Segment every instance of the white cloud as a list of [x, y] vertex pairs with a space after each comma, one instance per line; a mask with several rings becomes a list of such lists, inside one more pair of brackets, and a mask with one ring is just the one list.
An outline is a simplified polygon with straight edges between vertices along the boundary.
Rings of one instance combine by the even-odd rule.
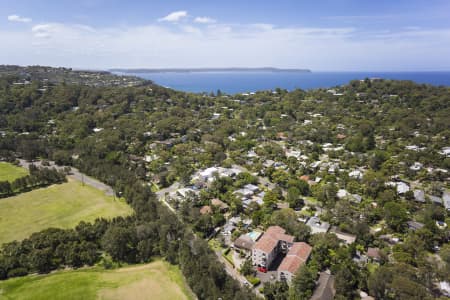
[[15, 22], [19, 22], [28, 23], [32, 21], [32, 19], [31, 18], [21, 17], [18, 15], [10, 15], [7, 17], [8, 21]]
[[306, 27], [283, 27], [266, 24], [225, 24], [217, 23], [198, 27], [187, 24], [180, 26], [166, 26], [162, 23], [145, 26], [96, 28], [75, 24], [47, 23], [33, 26], [31, 30], [9, 31], [0, 30], [1, 41], [9, 47], [0, 47], [0, 61], [10, 64], [30, 65], [35, 64], [76, 67], [94, 69], [117, 67], [142, 68], [187, 67], [222, 67], [243, 66], [254, 67], [267, 66], [308, 68], [314, 70], [409, 70], [450, 69], [450, 58], [447, 53], [450, 48], [450, 28], [434, 29], [401, 29], [397, 31], [364, 31], [349, 27], [324, 28]]
[[188, 16], [187, 11], [175, 11], [162, 18], [158, 19], [158, 21], [177, 22], [183, 18], [187, 17]]
[[196, 17], [194, 20], [194, 22], [204, 24], [208, 24], [215, 23], [216, 21], [215, 19], [207, 17]]

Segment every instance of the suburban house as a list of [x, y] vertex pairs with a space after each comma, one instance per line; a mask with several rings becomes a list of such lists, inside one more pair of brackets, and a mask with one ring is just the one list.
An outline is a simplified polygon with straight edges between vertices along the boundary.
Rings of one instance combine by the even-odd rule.
[[228, 210], [229, 206], [227, 204], [220, 200], [216, 198], [215, 198], [211, 200], [211, 206], [218, 207], [221, 212], [226, 212]]
[[286, 253], [291, 245], [292, 247], [294, 241], [294, 237], [286, 234], [284, 229], [278, 226], [270, 226], [259, 240], [255, 244], [253, 248], [253, 253], [252, 257], [253, 265], [257, 266], [260, 271], [266, 272], [269, 267], [275, 258], [281, 253]]
[[207, 183], [210, 183], [214, 181], [216, 175], [220, 177], [231, 177], [233, 178], [241, 172], [239, 169], [230, 168], [216, 167], [211, 167], [206, 169], [205, 169], [198, 172], [192, 177], [193, 181], [199, 181]]
[[437, 196], [431, 195], [427, 195], [427, 196], [431, 202], [438, 205], [442, 205], [443, 203], [442, 198], [441, 198]]
[[343, 189], [339, 189], [336, 195], [339, 199], [346, 199], [353, 202], [357, 203], [361, 203], [362, 199], [362, 198], [360, 195], [356, 194], [352, 194], [347, 191], [348, 190]]
[[450, 193], [449, 191], [445, 191], [443, 195], [443, 201], [444, 207], [447, 209], [445, 210], [450, 210]]
[[423, 190], [421, 190], [417, 189], [413, 191], [414, 195], [414, 197], [415, 201], [424, 203], [426, 202], [425, 198], [425, 194]]
[[312, 248], [311, 246], [303, 242], [297, 242], [292, 245], [289, 250], [287, 254], [281, 263], [277, 270], [279, 280], [284, 280], [289, 283], [290, 283], [298, 270], [302, 264], [305, 264], [311, 254]]
[[424, 227], [424, 224], [416, 221], [408, 221], [407, 224], [408, 228], [411, 230], [415, 231], [420, 229]]
[[397, 193], [400, 194], [404, 194], [410, 190], [410, 188], [408, 184], [404, 182], [400, 181], [396, 182], [389, 181], [391, 182], [386, 182], [386, 186], [388, 186], [396, 188]]
[[181, 188], [173, 192], [169, 193], [169, 198], [171, 198], [173, 200], [177, 200], [181, 202], [185, 200], [187, 197], [200, 194], [199, 193], [199, 191], [195, 189], [188, 187], [183, 187], [185, 188]]
[[363, 175], [363, 172], [359, 170], [354, 170], [350, 172], [349, 173], [349, 177], [357, 179], [362, 179]]
[[326, 222], [322, 222], [319, 217], [315, 216], [309, 219], [306, 224], [308, 226], [311, 228], [311, 232], [312, 234], [321, 233], [325, 233], [329, 230], [330, 226], [330, 224]]
[[213, 211], [211, 207], [206, 205], [204, 207], [203, 205], [200, 209], [200, 214], [203, 215], [208, 214], [212, 214]]
[[367, 256], [373, 261], [379, 262], [381, 258], [380, 252], [379, 248], [373, 248], [369, 247], [367, 251]]
[[251, 253], [252, 250], [255, 244], [255, 241], [247, 234], [243, 234], [234, 241], [233, 246], [238, 249], [243, 250], [243, 252], [247, 253]]

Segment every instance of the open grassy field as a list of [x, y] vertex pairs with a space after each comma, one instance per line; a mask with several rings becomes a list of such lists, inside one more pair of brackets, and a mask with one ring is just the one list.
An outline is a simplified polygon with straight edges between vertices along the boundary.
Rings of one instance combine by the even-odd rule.
[[0, 181], [7, 181], [11, 182], [18, 178], [23, 177], [29, 174], [28, 170], [24, 168], [15, 166], [15, 165], [8, 163], [4, 162], [0, 162]]
[[79, 181], [69, 180], [69, 182], [40, 189], [35, 190], [8, 198], [0, 199], [0, 244], [14, 240], [21, 240], [27, 237], [32, 233], [51, 227], [64, 228], [70, 228], [75, 226], [81, 221], [93, 221], [99, 217], [109, 218], [119, 216], [128, 215], [132, 213], [132, 209], [126, 204], [124, 200], [115, 199], [111, 196], [106, 196], [104, 192], [87, 185], [82, 185]]
[[162, 261], [156, 261], [149, 264], [127, 267], [114, 270], [105, 270], [97, 267], [72, 271], [61, 271], [46, 275], [32, 275], [20, 278], [10, 279], [0, 283], [0, 299], [31, 299], [35, 300], [62, 299], [66, 300], [77, 299], [87, 300], [92, 299], [108, 299], [112, 300], [145, 299], [161, 300], [184, 299], [195, 299], [186, 284], [180, 270], [176, 267]]

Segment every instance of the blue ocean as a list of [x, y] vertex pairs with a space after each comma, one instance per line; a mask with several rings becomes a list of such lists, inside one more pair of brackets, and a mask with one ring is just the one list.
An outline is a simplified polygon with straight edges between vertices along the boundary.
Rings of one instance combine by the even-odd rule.
[[220, 89], [223, 92], [230, 94], [259, 91], [260, 90], [272, 90], [276, 88], [291, 90], [298, 88], [302, 89], [327, 88], [345, 84], [354, 79], [376, 78], [406, 80], [411, 80], [417, 83], [421, 83], [450, 86], [450, 72], [313, 72], [309, 73], [299, 72], [182, 72], [178, 73], [164, 72], [159, 73], [141, 73], [133, 74], [128, 73], [127, 75], [134, 75], [151, 80], [160, 85], [174, 89], [189, 92], [215, 92]]

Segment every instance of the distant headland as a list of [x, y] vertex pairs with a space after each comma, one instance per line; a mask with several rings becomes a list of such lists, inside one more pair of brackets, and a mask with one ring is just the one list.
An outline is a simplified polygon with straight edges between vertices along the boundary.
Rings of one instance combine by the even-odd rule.
[[125, 69], [120, 68], [108, 69], [112, 72], [131, 73], [137, 74], [138, 73], [178, 73], [211, 72], [296, 72], [311, 73], [311, 70], [307, 69], [294, 69], [286, 68], [288, 69], [271, 67], [251, 68], [234, 67], [230, 68], [147, 68], [131, 69], [123, 68]]

